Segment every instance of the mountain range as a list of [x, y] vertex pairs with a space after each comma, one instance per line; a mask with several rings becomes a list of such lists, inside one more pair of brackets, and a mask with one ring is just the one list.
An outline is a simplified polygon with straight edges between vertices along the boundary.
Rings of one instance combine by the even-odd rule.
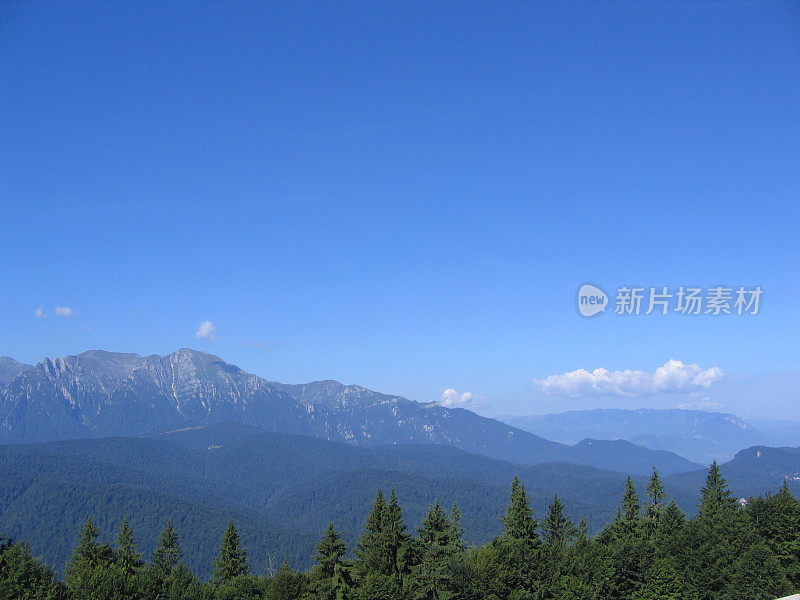
[[0, 444], [18, 443], [115, 436], [134, 436], [220, 422], [235, 422], [274, 432], [305, 435], [362, 446], [419, 443], [448, 445], [479, 455], [522, 464], [571, 463], [630, 473], [646, 474], [655, 466], [665, 475], [696, 469], [699, 465], [668, 451], [648, 449], [623, 440], [583, 440], [573, 445], [556, 442], [463, 409], [443, 407], [436, 403], [418, 403], [399, 396], [382, 394], [362, 387], [326, 381], [295, 385], [272, 382], [246, 372], [216, 356], [184, 348], [165, 356], [95, 351], [43, 361], [31, 368], [8, 360], [4, 372], [7, 379], [0, 392]]
[[572, 444], [589, 437], [598, 437], [611, 440], [623, 439], [643, 447], [673, 452], [698, 463], [707, 464], [714, 460], [724, 461], [732, 458], [739, 450], [757, 445], [793, 445], [800, 441], [800, 423], [789, 421], [765, 421], [751, 424], [732, 414], [683, 409], [633, 409], [596, 409], [529, 416], [503, 416], [498, 419], [512, 426], [555, 441]]
[[[511, 421], [511, 425], [461, 409], [421, 403], [330, 380], [298, 385], [270, 382], [209, 354], [185, 349], [165, 356], [92, 351], [26, 365], [4, 356], [0, 366], [0, 533], [29, 540], [35, 553], [61, 569], [85, 519], [91, 515], [109, 540], [125, 515], [130, 519], [145, 554], [149, 554], [166, 519], [172, 519], [181, 534], [187, 565], [206, 576], [227, 520], [236, 520], [255, 569], [262, 572], [288, 558], [295, 567], [307, 567], [316, 541], [327, 522], [334, 522], [352, 547], [378, 488], [396, 488], [410, 526], [416, 526], [433, 500], [460, 505], [469, 542], [484, 543], [496, 534], [512, 477], [519, 476], [527, 488], [535, 513], [541, 517], [556, 492], [575, 521], [584, 516], [593, 532], [613, 518], [629, 472], [641, 492], [653, 466], [660, 470], [669, 494], [691, 515], [706, 474], [699, 464], [657, 447], [671, 445], [702, 460], [759, 439], [752, 427], [733, 416], [695, 411], [590, 411]], [[753, 447], [738, 452], [722, 469], [737, 497], [776, 491], [785, 477], [794, 493], [800, 492], [800, 448]], [[563, 441], [551, 441], [523, 428], [542, 431]], [[792, 426], [783, 422], [772, 425], [790, 435]], [[702, 440], [701, 446], [690, 446], [687, 439]]]

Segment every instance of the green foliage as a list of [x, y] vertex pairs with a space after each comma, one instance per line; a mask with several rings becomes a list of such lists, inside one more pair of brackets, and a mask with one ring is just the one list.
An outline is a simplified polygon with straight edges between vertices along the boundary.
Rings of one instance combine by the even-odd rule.
[[249, 574], [249, 567], [245, 550], [241, 547], [238, 532], [233, 522], [229, 522], [223, 537], [219, 555], [214, 563], [212, 579], [212, 584], [219, 586], [232, 580], [237, 577], [244, 576]]
[[152, 567], [161, 577], [165, 578], [170, 575], [177, 566], [182, 557], [182, 552], [177, 531], [173, 528], [171, 520], [168, 520], [166, 525], [159, 538], [158, 545], [153, 554]]
[[142, 558], [138, 551], [131, 527], [127, 519], [128, 518], [124, 518], [117, 539], [114, 560], [127, 578], [133, 577], [139, 570], [143, 563]]
[[764, 543], [757, 543], [746, 550], [734, 563], [733, 575], [723, 594], [720, 595], [721, 600], [771, 600], [791, 593], [793, 588], [786, 578], [785, 573], [779, 561], [771, 550]]
[[533, 512], [530, 506], [530, 502], [526, 494], [525, 489], [518, 477], [515, 477], [512, 483], [510, 501], [505, 515], [500, 519], [505, 528], [502, 536], [508, 539], [524, 540], [532, 544], [536, 537], [537, 522], [533, 517]]
[[631, 595], [633, 600], [695, 600], [697, 596], [693, 589], [687, 584], [683, 580], [668, 560], [660, 560], [655, 563], [650, 570], [645, 585]]
[[454, 506], [449, 518], [437, 500], [431, 508], [418, 531], [418, 536], [414, 548], [416, 566], [412, 570], [412, 575], [410, 579], [411, 597], [415, 600], [449, 600], [454, 597], [456, 591], [453, 576], [454, 562], [464, 547], [458, 522], [459, 516], [458, 509]]
[[800, 537], [798, 533], [800, 529], [800, 503], [790, 492], [787, 481], [785, 479], [779, 494], [770, 494], [762, 498], [751, 498], [747, 505], [747, 512], [757, 531], [768, 547], [777, 558], [785, 572], [788, 579], [795, 589], [800, 588]]
[[303, 596], [307, 588], [307, 577], [302, 573], [296, 573], [292, 571], [288, 561], [284, 561], [282, 565], [275, 575], [271, 578], [268, 585], [264, 596], [264, 600], [294, 600]]
[[52, 571], [31, 556], [28, 546], [23, 543], [14, 544], [9, 540], [0, 538], [0, 600], [60, 600], [66, 597], [66, 592], [61, 584], [57, 582]]
[[566, 515], [562, 501], [555, 495], [539, 529], [524, 486], [515, 478], [499, 536], [483, 546], [466, 548], [458, 507], [446, 511], [434, 500], [413, 537], [408, 533], [394, 489], [387, 500], [379, 491], [369, 511], [352, 561], [345, 542], [332, 524], [327, 527], [313, 557], [317, 564], [307, 573], [293, 571], [286, 560], [270, 578], [250, 571], [236, 525], [228, 523], [209, 583], [203, 583], [183, 563], [178, 531], [167, 521], [149, 564], [142, 561], [130, 523], [123, 519], [113, 548], [101, 541], [99, 528], [88, 518], [67, 565], [63, 585], [50, 568], [31, 556], [28, 546], [0, 538], [0, 600], [770, 600], [797, 590], [796, 578], [799, 571], [800, 504], [785, 484], [777, 494], [751, 499], [743, 510], [734, 502], [717, 465], [712, 465], [702, 490], [698, 515], [688, 521], [675, 502], [668, 500], [662, 483], [655, 470], [647, 488], [647, 502], [643, 511], [633, 480], [628, 481], [614, 521], [598, 536], [589, 537], [584, 519], [577, 528]]
[[349, 600], [352, 596], [352, 583], [349, 565], [344, 563], [343, 558], [347, 551], [347, 547], [332, 524], [329, 524], [323, 537], [317, 545], [317, 553], [314, 557], [318, 564], [311, 571], [309, 577], [310, 583], [309, 588], [314, 599], [321, 600]]

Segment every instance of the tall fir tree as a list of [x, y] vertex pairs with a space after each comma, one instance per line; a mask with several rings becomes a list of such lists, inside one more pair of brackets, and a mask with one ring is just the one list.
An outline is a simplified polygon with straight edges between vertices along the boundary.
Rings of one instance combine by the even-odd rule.
[[637, 523], [641, 515], [641, 506], [636, 489], [631, 477], [629, 475], [626, 481], [624, 494], [622, 499], [621, 506], [622, 517], [625, 523]]
[[153, 554], [152, 563], [152, 568], [165, 578], [171, 574], [173, 570], [179, 563], [183, 555], [177, 531], [173, 527], [171, 520], [168, 521], [159, 538], [158, 544]]
[[[417, 557], [418, 563], [414, 569], [414, 576], [412, 580], [413, 593], [412, 597], [416, 600], [449, 600], [455, 593], [453, 574], [454, 561], [463, 548], [458, 522], [454, 523], [442, 509], [437, 499], [429, 510], [419, 531], [417, 542]], [[460, 519], [460, 513], [456, 507], [450, 512], [456, 519]]]
[[116, 562], [121, 568], [126, 577], [132, 578], [139, 570], [143, 564], [141, 554], [138, 552], [133, 533], [127, 518], [123, 518], [121, 526], [116, 542], [116, 547], [114, 552]]
[[546, 575], [541, 558], [541, 541], [537, 533], [537, 523], [524, 487], [516, 476], [512, 482], [510, 500], [506, 513], [501, 519], [504, 529], [500, 537], [495, 541], [496, 549], [496, 567], [499, 596], [508, 596], [513, 594], [516, 600], [532, 600], [542, 594], [542, 582]]
[[219, 554], [213, 565], [212, 584], [218, 586], [227, 581], [239, 576], [249, 574], [250, 570], [247, 561], [246, 552], [241, 546], [238, 533], [234, 523], [230, 521], [223, 536]]
[[712, 518], [720, 511], [733, 511], [735, 508], [735, 501], [725, 479], [721, 474], [719, 467], [716, 461], [713, 462], [709, 469], [704, 487], [701, 490], [701, 498], [698, 510], [699, 516]]
[[316, 548], [317, 553], [312, 557], [319, 563], [311, 570], [309, 589], [317, 600], [347, 600], [352, 597], [352, 583], [348, 566], [344, 563], [343, 558], [347, 551], [347, 547], [332, 524], [329, 524], [322, 538]]
[[537, 532], [537, 523], [533, 516], [533, 512], [524, 487], [517, 476], [512, 482], [512, 484], [509, 504], [505, 515], [500, 519], [505, 529], [502, 536], [512, 539], [523, 540], [535, 545], [538, 540]]
[[411, 537], [408, 532], [402, 514], [402, 510], [399, 505], [395, 489], [391, 488], [389, 501], [385, 508], [382, 525], [381, 546], [385, 554], [385, 563], [398, 586], [402, 587], [405, 577], [410, 571], [409, 561], [410, 557]]
[[90, 587], [90, 581], [100, 561], [100, 547], [97, 541], [99, 531], [90, 516], [86, 521], [82, 529], [78, 543], [72, 553], [71, 557], [66, 566], [65, 584], [73, 594], [79, 594]]
[[697, 590], [701, 600], [719, 600], [721, 594], [735, 574], [735, 563], [749, 547], [758, 541], [758, 535], [753, 524], [745, 512], [739, 509], [715, 460], [709, 469], [705, 484], [701, 491], [698, 513], [687, 525], [682, 562], [692, 584]]
[[391, 566], [386, 558], [386, 553], [383, 544], [383, 522], [388, 507], [384, 500], [382, 490], [379, 489], [365, 524], [364, 529], [356, 545], [355, 552], [357, 559], [354, 564], [354, 571], [357, 577], [362, 577], [368, 574], [378, 573], [391, 574]]
[[571, 542], [575, 534], [575, 526], [573, 522], [563, 514], [564, 504], [559, 500], [558, 495], [555, 495], [553, 500], [549, 507], [548, 514], [542, 522], [541, 527], [544, 540], [548, 547], [564, 549]]

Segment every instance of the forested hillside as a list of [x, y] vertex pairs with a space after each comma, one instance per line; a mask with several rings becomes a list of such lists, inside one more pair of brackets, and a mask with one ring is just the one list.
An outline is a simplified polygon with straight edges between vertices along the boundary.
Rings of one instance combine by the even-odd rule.
[[253, 570], [235, 522], [229, 522], [221, 538], [208, 581], [199, 580], [183, 563], [182, 536], [193, 534], [167, 522], [146, 562], [138, 548], [135, 529], [124, 519], [112, 544], [98, 541], [100, 531], [90, 517], [85, 523], [73, 549], [62, 580], [32, 556], [27, 546], [7, 539], [0, 541], [0, 598], [72, 599], [209, 600], [518, 600], [522, 599], [583, 600], [768, 600], [796, 591], [800, 585], [800, 504], [785, 483], [778, 493], [750, 499], [744, 508], [734, 499], [716, 463], [712, 465], [701, 490], [697, 515], [689, 520], [667, 493], [656, 470], [642, 491], [629, 478], [614, 518], [595, 536], [588, 536], [585, 521], [577, 523], [565, 515], [563, 502], [556, 495], [543, 514], [533, 512], [525, 486], [515, 477], [499, 529], [491, 541], [478, 547], [466, 544], [458, 505], [447, 508], [435, 499], [418, 528], [410, 529], [394, 489], [386, 496], [379, 489], [355, 545], [349, 549], [334, 524], [328, 524], [317, 543], [311, 570], [295, 572], [288, 561]]
[[[255, 567], [264, 570], [270, 561], [290, 560], [296, 566], [309, 566], [316, 533], [333, 519], [349, 545], [354, 543], [377, 487], [396, 487], [411, 522], [419, 522], [436, 497], [447, 504], [460, 503], [468, 543], [484, 543], [493, 537], [510, 481], [517, 474], [527, 486], [535, 509], [542, 513], [556, 491], [569, 502], [569, 513], [575, 520], [585, 517], [593, 533], [614, 516], [615, 498], [624, 488], [625, 474], [569, 464], [517, 465], [467, 453], [452, 447], [426, 444], [362, 448], [308, 437], [278, 434], [229, 423], [140, 438], [110, 438], [0, 447], [0, 475], [5, 483], [0, 490], [0, 530], [24, 538], [47, 562], [62, 566], [83, 523], [90, 514], [104, 533], [117, 529], [124, 514], [136, 529], [143, 551], [151, 552], [165, 520], [185, 524], [184, 548], [186, 564], [201, 576], [209, 574], [217, 538], [230, 518], [237, 521]], [[37, 520], [30, 520], [30, 506], [37, 506]]]

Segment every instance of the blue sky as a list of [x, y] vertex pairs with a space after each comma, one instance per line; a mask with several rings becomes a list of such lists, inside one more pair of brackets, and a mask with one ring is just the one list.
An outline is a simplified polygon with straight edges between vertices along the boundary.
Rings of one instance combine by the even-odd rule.
[[[797, 418], [800, 271], [800, 7], [787, 3], [209, 3], [2, 3], [0, 17], [0, 352], [28, 362], [93, 348], [163, 354], [188, 346], [208, 351], [270, 379], [292, 382], [332, 378], [424, 401], [437, 400], [446, 388], [473, 395], [468, 405], [485, 412], [540, 412], [592, 406], [672, 406], [702, 403], [748, 416]], [[618, 286], [762, 286], [759, 315], [578, 315], [576, 289], [587, 281], [613, 294]], [[672, 359], [725, 373], [708, 388], [685, 385], [649, 393], [546, 396], [534, 380], [582, 369], [653, 373]], [[216, 340], [195, 337], [202, 321], [212, 321]], [[76, 315], [59, 317], [54, 308], [69, 307]]]

